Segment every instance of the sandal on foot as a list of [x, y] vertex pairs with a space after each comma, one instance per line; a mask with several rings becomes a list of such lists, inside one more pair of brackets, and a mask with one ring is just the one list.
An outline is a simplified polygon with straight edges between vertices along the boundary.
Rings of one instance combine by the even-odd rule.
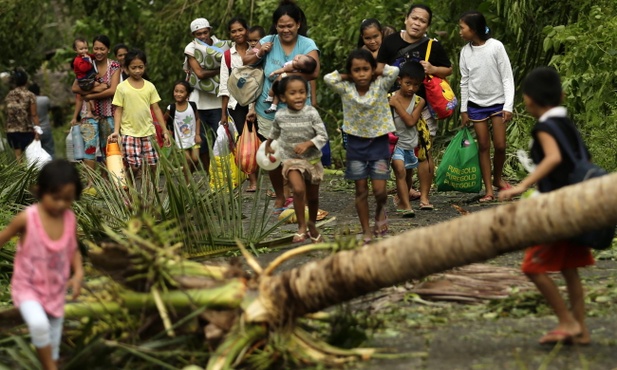
[[306, 233], [313, 244], [319, 243], [323, 242], [323, 238], [321, 234], [319, 234], [315, 237], [312, 237], [310, 231]]
[[256, 186], [250, 186], [245, 189], [245, 192], [249, 193], [253, 193], [256, 192], [257, 189]]
[[398, 209], [395, 211], [403, 217], [401, 218], [411, 218], [415, 217], [415, 211], [412, 209]]
[[411, 189], [409, 192], [409, 200], [412, 201], [419, 199], [420, 199], [422, 193], [414, 189]]
[[553, 330], [544, 335], [539, 341], [540, 345], [541, 344], [553, 345], [558, 343], [571, 344], [576, 336], [561, 330]]
[[283, 205], [284, 208], [289, 208], [293, 207], [293, 197], [290, 197], [286, 199]]
[[368, 245], [372, 242], [372, 238], [368, 237], [364, 237], [362, 240], [363, 244], [361, 245], [365, 246]]
[[424, 203], [420, 202], [419, 209], [422, 210], [434, 210], [434, 206], [432, 204], [428, 203]]
[[495, 197], [492, 195], [486, 195], [482, 197], [477, 201], [480, 203], [487, 203], [495, 201]]
[[499, 191], [508, 190], [512, 188], [512, 185], [507, 182], [505, 182], [504, 180], [503, 185], [495, 186], [493, 186], [499, 190]]
[[266, 196], [270, 198], [276, 198], [276, 193], [272, 190], [266, 190]]
[[301, 233], [303, 234], [297, 233], [293, 235], [292, 243], [298, 243], [303, 242], [305, 241], [307, 237], [307, 233]]
[[282, 207], [276, 207], [274, 208], [273, 209], [273, 215], [279, 215], [288, 208]]
[[380, 221], [376, 220], [375, 219], [374, 233], [375, 237], [384, 236], [388, 233], [388, 219], [386, 211], [384, 209], [384, 219]]

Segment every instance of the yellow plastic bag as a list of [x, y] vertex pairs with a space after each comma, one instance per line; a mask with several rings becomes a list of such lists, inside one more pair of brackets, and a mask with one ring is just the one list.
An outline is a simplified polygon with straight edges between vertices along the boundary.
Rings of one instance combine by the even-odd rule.
[[233, 153], [228, 153], [230, 154], [219, 156], [214, 156], [213, 160], [211, 160], [210, 177], [210, 187], [217, 190], [228, 187], [230, 183], [234, 189], [241, 185], [245, 178], [245, 174], [239, 170]]

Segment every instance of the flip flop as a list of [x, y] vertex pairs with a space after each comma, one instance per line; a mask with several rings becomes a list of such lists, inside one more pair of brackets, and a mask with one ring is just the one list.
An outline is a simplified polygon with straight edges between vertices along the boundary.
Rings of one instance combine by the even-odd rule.
[[321, 234], [317, 235], [316, 237], [312, 237], [310, 233], [310, 231], [309, 231], [305, 234], [307, 234], [313, 244], [319, 243], [323, 242], [323, 238]]
[[[576, 336], [561, 330], [553, 330], [544, 335], [539, 341], [540, 344], [553, 345], [558, 343], [571, 344]], [[554, 339], [544, 339], [548, 337], [552, 337]]]
[[508, 190], [512, 188], [512, 185], [506, 182], [503, 183], [506, 185], [501, 186], [501, 185], [497, 187], [499, 191]]
[[495, 201], [495, 197], [492, 195], [486, 195], [477, 200], [480, 203], [487, 203]]
[[409, 193], [409, 200], [412, 201], [416, 200], [421, 198], [421, 192], [418, 191], [414, 189], [411, 189]]
[[395, 211], [403, 217], [401, 218], [411, 218], [415, 217], [415, 213], [413, 209], [398, 209]]
[[266, 190], [266, 196], [271, 198], [274, 199], [276, 198], [276, 193], [272, 190]]
[[293, 197], [290, 197], [286, 199], [282, 207], [289, 208], [293, 207]]
[[301, 234], [297, 233], [293, 235], [292, 243], [298, 243], [303, 242], [305, 241], [307, 237], [307, 233], [303, 233]]
[[247, 187], [245, 191], [245, 192], [249, 193], [253, 193], [256, 192], [257, 188], [256, 190], [256, 187]]
[[273, 215], [279, 215], [288, 208], [282, 207], [276, 207], [278, 208], [273, 208]]
[[421, 202], [419, 206], [419, 209], [422, 210], [434, 210], [434, 206], [432, 204], [428, 203], [423, 203]]

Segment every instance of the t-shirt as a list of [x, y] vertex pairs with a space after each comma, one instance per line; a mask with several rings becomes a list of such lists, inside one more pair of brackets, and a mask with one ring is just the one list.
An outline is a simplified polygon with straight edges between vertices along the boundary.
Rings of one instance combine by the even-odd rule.
[[[418, 132], [416, 126], [408, 127], [403, 120], [394, 109], [393, 111], [394, 123], [396, 127], [396, 134], [398, 137], [397, 146], [405, 150], [411, 150], [415, 149], [418, 145]], [[410, 114], [412, 113], [416, 105], [419, 101], [420, 97], [415, 94], [410, 103], [406, 109], [406, 112]], [[419, 119], [423, 119], [421, 116]]]
[[158, 103], [161, 100], [155, 86], [147, 80], [143, 80], [144, 84], [142, 88], [137, 89], [130, 84], [128, 79], [118, 85], [113, 100], [113, 105], [123, 108], [121, 126], [121, 134], [136, 137], [147, 137], [155, 134], [155, 129], [150, 109], [152, 104]]
[[[196, 129], [196, 114], [190, 104], [188, 104], [186, 110], [181, 111], [176, 108], [175, 112], [173, 125], [176, 144], [180, 149], [187, 149], [191, 148], [195, 145]], [[171, 110], [171, 106], [167, 106], [167, 111]]]
[[46, 96], [36, 96], [37, 113], [39, 120], [39, 124], [42, 129], [50, 129], [49, 113], [50, 103], [50, 99]]
[[[260, 45], [269, 42], [273, 42], [273, 46], [269, 53], [264, 56], [262, 60], [265, 76], [264, 83], [261, 95], [256, 102], [256, 113], [260, 116], [269, 120], [274, 120], [274, 113], [268, 113], [263, 112], [268, 109], [270, 104], [265, 102], [267, 98], [273, 82], [278, 76], [269, 77], [272, 72], [283, 67], [286, 62], [292, 61], [295, 56], [301, 54], [308, 54], [313, 51], [320, 52], [315, 43], [312, 39], [298, 35], [295, 47], [289, 55], [286, 55], [284, 51], [277, 35], [268, 35], [260, 40]], [[311, 105], [311, 101], [310, 86], [307, 95], [307, 105]], [[281, 102], [278, 106], [278, 108], [287, 106]]]
[[[555, 130], [560, 130], [564, 133], [569, 145], [574, 149], [574, 152], [579, 158], [578, 147], [577, 129], [571, 120], [567, 117], [565, 108], [560, 107], [556, 107], [543, 116], [534, 126], [532, 130], [533, 141], [531, 147], [531, 157], [536, 164], [540, 163], [544, 157], [544, 153], [541, 144], [537, 138], [538, 132], [545, 132], [551, 135], [557, 142], [559, 146], [562, 160], [560, 164], [545, 177], [538, 181], [538, 188], [540, 192], [546, 192], [558, 189], [568, 184], [568, 177], [574, 168], [573, 164], [554, 134]], [[588, 157], [589, 153], [585, 147], [585, 151]]]
[[[399, 51], [412, 44], [407, 42], [401, 37], [401, 33], [394, 33], [384, 39], [380, 47], [377, 58], [377, 62], [397, 67], [407, 59], [403, 56], [397, 57]], [[451, 67], [451, 63], [446, 52], [438, 41], [434, 39], [432, 46], [429, 61], [433, 66], [442, 67]], [[414, 49], [407, 53], [409, 60], [420, 61], [425, 59], [429, 39], [426, 37], [426, 41], [422, 42]], [[425, 87], [422, 85], [417, 93], [420, 97], [425, 98]]]
[[6, 133], [27, 132], [33, 132], [33, 127], [31, 111], [31, 105], [36, 103], [36, 96], [24, 87], [17, 87], [9, 92], [5, 98], [6, 111], [7, 115], [6, 122]]
[[[284, 107], [276, 112], [269, 138], [278, 141], [282, 151], [282, 159], [304, 159], [309, 161], [316, 159], [321, 158], [322, 154], [321, 149], [326, 145], [328, 138], [325, 126], [316, 109], [310, 105], [306, 104], [300, 111], [294, 111]], [[315, 144], [302, 154], [295, 153], [294, 149], [296, 145], [310, 140]]]
[[371, 84], [368, 91], [363, 95], [359, 94], [354, 83], [350, 81], [343, 81], [338, 71], [335, 71], [324, 76], [324, 82], [333, 90], [341, 96], [344, 120], [342, 129], [346, 133], [360, 137], [369, 138], [374, 138], [395, 131], [395, 128], [387, 95], [389, 89], [397, 79], [399, 70], [397, 67], [385, 66], [382, 76], [377, 77]]
[[498, 104], [503, 104], [504, 111], [513, 112], [515, 90], [513, 74], [508, 55], [502, 43], [496, 39], [490, 38], [483, 45], [474, 46], [470, 43], [461, 48], [459, 66], [461, 74], [461, 103], [460, 112], [467, 112], [467, 103], [472, 102], [482, 107], [488, 107]]

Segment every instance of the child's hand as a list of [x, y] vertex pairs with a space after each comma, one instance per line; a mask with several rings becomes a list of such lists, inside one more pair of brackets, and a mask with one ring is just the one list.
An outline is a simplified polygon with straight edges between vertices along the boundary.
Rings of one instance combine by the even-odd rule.
[[76, 299], [79, 295], [81, 290], [82, 278], [83, 277], [79, 274], [75, 274], [67, 283], [67, 289], [70, 289], [72, 292], [72, 300]]
[[501, 190], [499, 193], [499, 200], [502, 201], [509, 200], [513, 197], [524, 193], [527, 189], [528, 188], [520, 184], [506, 190]]
[[110, 134], [107, 139], [109, 142], [116, 143], [118, 142], [119, 134], [114, 132], [115, 133]]
[[470, 121], [469, 118], [468, 114], [466, 112], [462, 112], [461, 115], [461, 127], [463, 128], [468, 126]]
[[265, 152], [267, 155], [274, 154], [275, 152], [271, 147], [269, 143], [267, 143], [265, 147]]
[[389, 99], [389, 105], [392, 107], [396, 107], [396, 106], [398, 103], [398, 96], [397, 94], [393, 94]]
[[166, 147], [170, 147], [171, 146], [171, 142], [170, 137], [167, 131], [163, 135], [164, 142], [164, 146]]
[[503, 119], [504, 123], [509, 123], [507, 122], [511, 121], [513, 115], [512, 112], [504, 111], [503, 112]]
[[314, 145], [312, 141], [307, 141], [296, 145], [294, 148], [294, 152], [297, 154], [301, 155], [307, 151], [308, 149]]
[[273, 43], [271, 42], [267, 42], [263, 44], [262, 44], [260, 49], [259, 56], [263, 57], [266, 54], [272, 49], [273, 45]]

